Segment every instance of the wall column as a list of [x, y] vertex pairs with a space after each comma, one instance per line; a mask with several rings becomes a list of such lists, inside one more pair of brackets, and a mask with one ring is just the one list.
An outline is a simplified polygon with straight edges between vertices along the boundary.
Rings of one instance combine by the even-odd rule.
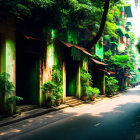
[[105, 96], [105, 71], [103, 74], [103, 78], [102, 81], [103, 79], [102, 83], [102, 87], [103, 91], [102, 91]]
[[66, 62], [63, 62], [63, 103], [65, 103], [66, 97]]
[[80, 75], [80, 65], [79, 63], [77, 75], [77, 77], [76, 81], [77, 79], [76, 84], [76, 88], [77, 86], [76, 91], [76, 95], [80, 100], [81, 96], [81, 88]]

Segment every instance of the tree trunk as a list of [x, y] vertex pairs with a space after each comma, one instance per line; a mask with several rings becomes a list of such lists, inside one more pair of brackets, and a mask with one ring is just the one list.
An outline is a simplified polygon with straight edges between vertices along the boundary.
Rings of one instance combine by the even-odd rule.
[[105, 0], [104, 8], [104, 12], [103, 13], [101, 22], [99, 30], [97, 34], [89, 43], [86, 48], [88, 51], [93, 47], [95, 46], [98, 41], [101, 37], [104, 30], [105, 22], [106, 22], [107, 14], [108, 13], [110, 0]]

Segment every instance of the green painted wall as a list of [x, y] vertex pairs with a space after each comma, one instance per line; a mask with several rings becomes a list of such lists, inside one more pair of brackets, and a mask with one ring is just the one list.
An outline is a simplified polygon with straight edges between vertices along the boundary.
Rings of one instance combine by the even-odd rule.
[[14, 76], [14, 54], [15, 56], [14, 52], [15, 46], [15, 41], [11, 39], [12, 40], [10, 40], [9, 36], [8, 39], [6, 41], [6, 72], [10, 74], [10, 79], [9, 80], [13, 82]]
[[[70, 55], [66, 62], [66, 84], [67, 82], [66, 87], [66, 95], [69, 96], [75, 96], [80, 97], [80, 59], [79, 61], [75, 61], [78, 59], [74, 59], [74, 58], [71, 53], [73, 48], [71, 48], [70, 54], [68, 55]], [[68, 30], [67, 33], [67, 41], [70, 43], [78, 45], [78, 41], [77, 32], [70, 30]], [[79, 51], [78, 49], [77, 51]]]
[[[8, 30], [3, 24], [3, 27], [0, 26], [0, 36], [1, 34], [0, 39], [0, 58], [1, 56], [0, 61], [1, 61], [0, 64], [0, 71], [1, 73], [5, 72], [9, 74], [10, 74], [10, 76], [9, 80], [15, 84], [15, 75], [14, 70], [15, 64], [13, 63], [15, 63], [14, 59], [15, 53], [14, 55], [15, 41], [15, 36], [14, 31]], [[7, 111], [7, 107], [6, 98], [9, 97], [5, 95], [3, 98], [4, 99], [0, 99], [1, 100], [5, 101], [4, 102], [3, 108], [1, 110], [6, 113]]]
[[1, 73], [5, 72], [9, 74], [10, 74], [10, 79], [8, 79], [12, 82], [14, 82], [14, 61], [15, 51], [14, 53], [15, 45], [14, 34], [6, 34], [8, 35], [3, 36], [5, 35], [2, 35], [1, 48]]
[[2, 36], [1, 41], [1, 73], [6, 72], [6, 45], [5, 40], [2, 34], [1, 38]]
[[99, 58], [103, 59], [104, 49], [103, 50], [103, 45], [99, 42], [97, 42], [95, 49], [95, 53]]

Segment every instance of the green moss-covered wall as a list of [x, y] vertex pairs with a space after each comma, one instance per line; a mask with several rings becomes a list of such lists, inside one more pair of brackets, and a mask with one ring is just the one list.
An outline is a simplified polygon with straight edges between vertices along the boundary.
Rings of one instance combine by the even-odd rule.
[[4, 72], [6, 72], [10, 74], [10, 81], [14, 83], [15, 85], [15, 69], [14, 71], [15, 67], [15, 45], [16, 47], [15, 38], [15, 22], [13, 18], [10, 18], [6, 20], [8, 21], [4, 23], [0, 23], [0, 40], [1, 52], [0, 50], [1, 56], [1, 60], [0, 58], [1, 62], [1, 73]]
[[[9, 80], [15, 84], [15, 45], [16, 47], [15, 38], [15, 22], [14, 18], [10, 18], [10, 17], [5, 21], [0, 23], [0, 73], [6, 72], [6, 73], [10, 74], [10, 76]], [[3, 112], [7, 112], [7, 105], [6, 100], [7, 96], [4, 96], [2, 97], [3, 99], [0, 98], [0, 102], [2, 99], [4, 102], [2, 109], [1, 107], [0, 110]]]
[[6, 44], [4, 36], [4, 34], [1, 34], [1, 73], [6, 72]]
[[14, 54], [15, 46], [15, 42], [12, 38], [10, 41], [9, 37], [7, 41], [6, 39], [6, 72], [10, 74], [10, 81], [13, 81], [14, 77], [14, 73], [15, 75], [14, 70], [14, 64], [15, 52]]

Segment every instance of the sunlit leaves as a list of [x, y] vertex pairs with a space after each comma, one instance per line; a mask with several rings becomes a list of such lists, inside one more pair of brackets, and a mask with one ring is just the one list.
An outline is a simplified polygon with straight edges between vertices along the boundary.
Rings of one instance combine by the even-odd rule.
[[117, 65], [119, 67], [125, 69], [123, 68], [128, 68], [133, 69], [134, 67], [132, 63], [131, 63], [128, 55], [114, 55], [116, 56], [112, 56], [111, 59], [113, 62], [113, 64]]

